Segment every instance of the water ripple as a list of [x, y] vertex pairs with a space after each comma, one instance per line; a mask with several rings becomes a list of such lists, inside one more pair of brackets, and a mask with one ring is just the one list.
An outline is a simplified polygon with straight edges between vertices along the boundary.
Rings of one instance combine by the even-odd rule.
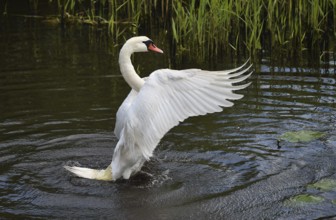
[[[69, 43], [59, 39], [61, 33], [46, 36], [40, 33], [40, 39], [35, 42], [41, 52], [37, 58], [31, 58], [32, 46], [25, 44], [26, 40], [32, 40], [29, 33], [20, 32], [21, 39], [1, 53], [0, 92], [0, 166], [0, 214], [10, 219], [31, 217], [46, 219], [80, 218], [87, 219], [99, 217], [109, 219], [264, 219], [280, 218], [285, 219], [316, 218], [335, 215], [335, 205], [327, 202], [315, 206], [289, 207], [285, 201], [292, 196], [305, 192], [308, 184], [325, 177], [336, 179], [335, 173], [336, 99], [336, 82], [334, 61], [327, 62], [328, 68], [310, 67], [271, 66], [269, 60], [264, 59], [251, 79], [253, 85], [241, 92], [245, 96], [242, 100], [238, 100], [232, 108], [225, 108], [223, 112], [189, 119], [172, 129], [161, 141], [152, 160], [144, 165], [142, 173], [127, 181], [119, 181], [115, 183], [96, 181], [74, 177], [63, 169], [63, 165], [76, 165], [95, 168], [104, 168], [109, 165], [117, 140], [113, 133], [113, 126], [117, 109], [129, 91], [119, 74], [115, 55], [106, 57], [106, 47], [98, 53], [87, 46], [87, 42]], [[278, 138], [282, 133], [304, 129], [326, 132], [325, 138], [308, 143], [296, 143], [278, 142]], [[335, 192], [330, 192], [329, 197], [335, 196]], [[151, 72], [146, 69], [141, 72]]]

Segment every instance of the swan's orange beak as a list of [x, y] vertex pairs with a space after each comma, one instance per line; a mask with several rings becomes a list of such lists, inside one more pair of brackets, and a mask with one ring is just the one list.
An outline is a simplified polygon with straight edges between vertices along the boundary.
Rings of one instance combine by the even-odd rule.
[[155, 44], [152, 43], [148, 46], [148, 50], [159, 53], [163, 53], [163, 51], [157, 47], [156, 48]]

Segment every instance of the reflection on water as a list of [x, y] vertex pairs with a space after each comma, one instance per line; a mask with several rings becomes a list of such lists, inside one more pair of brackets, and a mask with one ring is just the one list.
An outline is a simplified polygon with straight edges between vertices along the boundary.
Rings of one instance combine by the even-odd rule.
[[[336, 192], [309, 192], [326, 198], [321, 204], [290, 206], [286, 201], [293, 196], [307, 192], [307, 185], [326, 177], [336, 180], [336, 140], [335, 121], [336, 93], [335, 62], [331, 60], [320, 63], [320, 67], [314, 67], [305, 62], [299, 66], [271, 65], [268, 56], [257, 64], [256, 72], [252, 78], [252, 85], [242, 92], [246, 96], [234, 106], [216, 114], [188, 119], [179, 126], [172, 129], [162, 140], [155, 152], [155, 157], [145, 165], [142, 173], [129, 180], [115, 183], [95, 181], [73, 177], [61, 167], [66, 164], [74, 164], [96, 168], [105, 168], [111, 160], [113, 149], [117, 141], [113, 133], [116, 110], [130, 89], [120, 76], [117, 64], [118, 47], [110, 48], [100, 43], [92, 43], [85, 28], [63, 31], [57, 28], [19, 22], [1, 29], [0, 42], [2, 50], [0, 54], [0, 155], [0, 217], [23, 218], [28, 216], [46, 218], [70, 218], [137, 219], [213, 219], [288, 218], [295, 219], [316, 218], [336, 215], [336, 205], [330, 202], [336, 198]], [[280, 149], [276, 138], [285, 132], [304, 129], [327, 132], [326, 138], [308, 143], [292, 144], [281, 141]], [[155, 69], [168, 67], [168, 58], [150, 54], [135, 57], [143, 76]], [[196, 66], [201, 68], [200, 64], [184, 63], [176, 68]], [[236, 64], [223, 63], [216, 69], [232, 67]]]

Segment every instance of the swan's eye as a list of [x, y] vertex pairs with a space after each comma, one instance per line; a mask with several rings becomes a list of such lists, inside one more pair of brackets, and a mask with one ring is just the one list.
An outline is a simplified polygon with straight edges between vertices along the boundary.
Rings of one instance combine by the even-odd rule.
[[146, 46], [147, 48], [151, 46], [151, 45], [155, 45], [154, 44], [152, 40], [146, 40], [148, 41], [143, 41], [143, 42]]
[[156, 46], [153, 42], [152, 40], [148, 40], [143, 42], [146, 46], [148, 51], [151, 51], [159, 53], [163, 53], [163, 51], [157, 47]]

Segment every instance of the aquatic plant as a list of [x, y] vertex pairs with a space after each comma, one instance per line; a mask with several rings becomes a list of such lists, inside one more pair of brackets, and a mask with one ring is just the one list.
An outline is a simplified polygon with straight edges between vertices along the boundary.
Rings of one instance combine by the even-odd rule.
[[287, 132], [279, 136], [279, 140], [283, 140], [294, 143], [301, 142], [309, 142], [322, 137], [325, 136], [325, 133], [317, 131], [305, 130], [299, 130], [301, 131], [297, 131]]
[[[179, 53], [187, 51], [198, 54], [202, 57], [214, 55], [222, 51], [233, 50], [237, 53], [247, 48], [250, 54], [254, 54], [264, 47], [275, 48], [280, 48], [280, 52], [289, 50], [294, 51], [301, 51], [328, 40], [329, 34], [334, 37], [336, 32], [336, 0], [298, 0], [294, 1], [280, 0], [257, 0], [253, 1], [239, 0], [234, 1], [222, 0], [203, 0], [199, 1], [193, 0], [128, 0], [124, 1], [118, 0], [50, 0], [51, 4], [56, 2], [62, 23], [73, 21], [94, 25], [106, 24], [109, 35], [116, 41], [125, 33], [139, 34], [140, 29], [150, 30], [152, 26], [166, 32]], [[31, 0], [30, 2], [35, 9], [39, 4], [39, 0]]]
[[290, 199], [288, 204], [298, 205], [309, 204], [313, 204], [320, 203], [324, 201], [324, 198], [320, 196], [316, 195], [305, 194], [301, 194], [296, 196], [295, 196]]
[[[318, 0], [308, 1], [304, 0], [292, 1], [279, 0], [267, 1], [262, 0], [250, 1], [236, 1], [214, 0], [202, 1], [196, 6], [195, 1], [191, 0], [189, 4], [185, 4], [173, 1], [173, 5], [174, 13], [172, 17], [172, 30], [174, 38], [180, 47], [185, 47], [184, 42], [193, 42], [194, 46], [201, 48], [205, 48], [210, 54], [217, 53], [219, 48], [231, 47], [238, 51], [241, 45], [248, 48], [251, 53], [255, 53], [264, 45], [268, 43], [265, 39], [269, 38], [270, 47], [280, 46], [284, 49], [291, 47], [299, 48], [299, 50], [303, 50], [308, 43], [313, 44], [321, 39], [322, 34], [331, 33], [335, 33], [335, 1], [324, 1]], [[333, 26], [329, 25], [333, 22]]]
[[336, 180], [332, 179], [323, 179], [313, 184], [308, 185], [309, 188], [313, 188], [318, 189], [324, 191], [332, 191], [332, 190], [336, 191]]
[[[323, 202], [323, 201], [330, 202], [333, 204], [336, 204], [336, 200], [331, 200], [322, 196], [324, 194], [320, 195], [315, 195], [307, 193], [296, 195], [287, 200], [285, 204], [292, 205], [300, 205], [317, 204]], [[319, 190], [319, 194], [321, 194], [321, 190], [322, 192], [331, 191], [335, 191], [336, 187], [336, 181], [333, 179], [322, 179], [314, 183], [306, 185], [308, 189], [312, 189]]]

